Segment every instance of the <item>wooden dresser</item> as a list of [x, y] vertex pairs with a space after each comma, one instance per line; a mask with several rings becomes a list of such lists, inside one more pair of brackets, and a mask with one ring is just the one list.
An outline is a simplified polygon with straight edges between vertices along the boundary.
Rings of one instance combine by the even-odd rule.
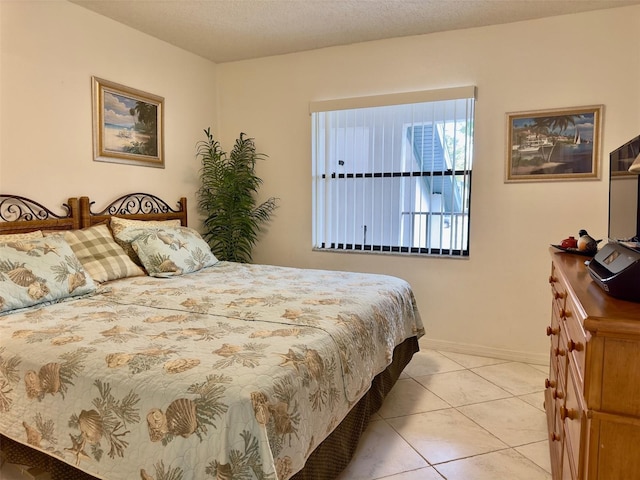
[[552, 296], [552, 312], [547, 334], [550, 339], [550, 373], [546, 381], [545, 398], [553, 479], [610, 480], [640, 480], [640, 304], [614, 299], [601, 290], [591, 278], [584, 263], [586, 257], [559, 251], [551, 248], [552, 266], [549, 280]]

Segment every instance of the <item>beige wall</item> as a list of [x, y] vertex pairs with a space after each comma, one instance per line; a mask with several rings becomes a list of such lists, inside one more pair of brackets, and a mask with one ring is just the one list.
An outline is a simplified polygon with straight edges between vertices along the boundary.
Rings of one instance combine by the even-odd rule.
[[[271, 157], [259, 166], [264, 182], [262, 194], [280, 197], [280, 208], [255, 253], [256, 262], [333, 269], [342, 269], [393, 274], [405, 278], [413, 285], [429, 338], [435, 346], [508, 357], [538, 360], [548, 358], [548, 341], [544, 333], [550, 314], [548, 246], [585, 227], [598, 239], [607, 235], [607, 180], [577, 182], [504, 184], [505, 112], [605, 104], [602, 179], [608, 179], [608, 152], [639, 133], [638, 113], [640, 84], [638, 28], [640, 21], [639, 6], [520, 23], [352, 45], [283, 56], [219, 65], [218, 80], [223, 145], [229, 145], [240, 130], [255, 138], [258, 149]], [[311, 170], [309, 101], [476, 84], [478, 88], [471, 212], [471, 257], [467, 260], [311, 252]]]
[[[280, 206], [255, 251], [255, 260], [262, 263], [386, 273], [406, 278], [413, 285], [430, 341], [435, 346], [514, 358], [545, 360], [549, 346], [543, 330], [550, 319], [547, 246], [585, 227], [596, 237], [606, 236], [607, 181], [518, 184], [504, 184], [505, 112], [599, 104], [605, 105], [603, 144], [603, 180], [608, 176], [607, 153], [639, 133], [640, 52], [635, 33], [640, 30], [640, 6], [505, 25], [383, 41], [220, 65], [214, 64], [69, 3], [58, 0], [42, 2], [0, 0], [0, 191], [31, 196], [48, 205], [61, 203], [69, 195], [89, 194], [100, 204], [129, 191], [148, 191], [169, 199], [185, 194], [191, 201], [190, 216], [193, 223], [199, 164], [195, 157], [195, 144], [209, 124], [227, 151], [240, 131], [256, 138], [258, 150], [270, 156], [258, 165], [264, 184], [260, 194], [280, 197]], [[471, 257], [467, 260], [311, 252], [311, 174], [309, 101], [472, 84], [478, 86], [475, 157], [472, 191]], [[94, 75], [165, 97], [166, 170], [92, 162], [90, 77]]]
[[[2, 1], [0, 5], [0, 191], [29, 196], [48, 206], [59, 205], [69, 196], [91, 195], [99, 208], [122, 194], [137, 191], [154, 193], [172, 202], [184, 194], [191, 200], [190, 219], [196, 219], [194, 195], [198, 185], [198, 162], [195, 156], [195, 143], [202, 138], [202, 130], [210, 125], [215, 128], [216, 65], [208, 61], [65, 1]], [[93, 162], [92, 145], [91, 81], [92, 75], [165, 97], [165, 169]]]

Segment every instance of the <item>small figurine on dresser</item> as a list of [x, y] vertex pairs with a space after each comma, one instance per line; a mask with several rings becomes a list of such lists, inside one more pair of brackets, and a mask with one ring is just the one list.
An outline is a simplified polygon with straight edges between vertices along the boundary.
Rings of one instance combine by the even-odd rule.
[[563, 239], [560, 245], [562, 248], [567, 249], [577, 249], [577, 240], [574, 236], [570, 236], [567, 238]]
[[602, 240], [596, 240], [588, 234], [588, 233], [585, 229], [581, 229], [578, 234], [578, 238], [571, 236], [562, 240], [561, 244], [552, 246], [567, 252], [588, 256], [594, 256], [598, 251], [598, 243]]
[[577, 247], [578, 251], [586, 253], [593, 254], [597, 253], [598, 248], [597, 247], [598, 242], [588, 234], [587, 230], [581, 229], [579, 232], [579, 236], [577, 240]]

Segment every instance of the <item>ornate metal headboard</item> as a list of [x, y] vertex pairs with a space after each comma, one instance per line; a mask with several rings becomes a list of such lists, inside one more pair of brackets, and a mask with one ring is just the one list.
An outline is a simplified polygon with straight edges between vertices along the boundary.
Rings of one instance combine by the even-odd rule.
[[106, 208], [96, 213], [92, 212], [92, 207], [95, 202], [91, 202], [88, 197], [80, 197], [80, 206], [82, 227], [86, 227], [106, 221], [112, 216], [140, 220], [162, 220], [179, 219], [182, 226], [187, 226], [187, 201], [185, 197], [180, 198], [176, 209], [169, 206], [165, 201], [154, 195], [145, 193], [132, 193], [120, 197], [109, 204]]
[[68, 199], [68, 203], [61, 205], [67, 212], [63, 215], [59, 215], [41, 204], [28, 198], [16, 195], [0, 194], [0, 234], [17, 233], [24, 233], [37, 230], [67, 230], [80, 228], [81, 222], [78, 199], [74, 197]]

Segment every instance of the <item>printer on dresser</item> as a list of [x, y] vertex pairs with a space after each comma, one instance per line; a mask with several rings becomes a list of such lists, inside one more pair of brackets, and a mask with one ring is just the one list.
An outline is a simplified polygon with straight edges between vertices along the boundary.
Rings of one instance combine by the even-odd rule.
[[584, 262], [584, 257], [551, 249], [552, 259], [550, 281], [552, 296], [552, 312], [547, 334], [550, 338], [550, 366], [549, 377], [546, 381], [545, 398], [553, 479], [610, 480], [640, 479], [640, 304], [611, 297], [592, 279]]

